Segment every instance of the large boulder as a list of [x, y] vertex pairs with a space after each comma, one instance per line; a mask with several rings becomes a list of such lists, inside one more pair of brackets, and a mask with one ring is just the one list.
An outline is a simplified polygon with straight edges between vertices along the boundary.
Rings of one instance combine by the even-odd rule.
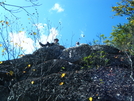
[[84, 44], [77, 47], [74, 47], [66, 49], [63, 50], [61, 55], [60, 58], [61, 59], [67, 60], [67, 61], [71, 62], [75, 62], [79, 61], [83, 58], [89, 55], [90, 55], [91, 51], [91, 46], [88, 45], [88, 44]]
[[[61, 53], [64, 48], [63, 46], [58, 45], [54, 45], [50, 47], [44, 47], [39, 49], [34, 52], [32, 53], [34, 54], [27, 54], [20, 58], [6, 61], [3, 61], [2, 65], [1, 63], [0, 66], [0, 70], [10, 72], [8, 71], [12, 71], [14, 75], [18, 78], [19, 81], [23, 76], [24, 74], [25, 76], [25, 72], [27, 72], [32, 68], [30, 67], [35, 66], [41, 63], [45, 63], [43, 62], [53, 59], [58, 59]], [[8, 67], [4, 67], [6, 66], [8, 65]]]
[[63, 49], [66, 49], [62, 46], [58, 45], [54, 45], [50, 47], [45, 47], [41, 48], [34, 52], [33, 51], [33, 55], [36, 55], [34, 56], [44, 61], [52, 59], [56, 59], [59, 58], [60, 55]]
[[91, 49], [93, 51], [103, 51], [109, 54], [119, 54], [120, 51], [116, 48], [112, 46], [104, 45], [93, 45]]
[[7, 101], [7, 99], [9, 95], [10, 92], [8, 88], [4, 86], [0, 85], [0, 101]]
[[82, 60], [83, 58], [88, 56], [92, 54], [90, 53], [93, 53], [97, 51], [104, 51], [105, 53], [114, 55], [117, 54], [121, 54], [119, 50], [118, 49], [111, 46], [105, 45], [96, 45], [90, 46], [87, 44], [83, 44], [79, 46], [66, 49], [64, 49], [60, 57], [60, 59], [64, 59], [71, 62], [75, 62], [74, 63]]

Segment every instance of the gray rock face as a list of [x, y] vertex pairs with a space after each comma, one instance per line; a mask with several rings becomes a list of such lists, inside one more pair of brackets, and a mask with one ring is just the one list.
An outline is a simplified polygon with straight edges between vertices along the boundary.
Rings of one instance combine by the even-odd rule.
[[0, 86], [0, 101], [7, 101], [7, 97], [9, 96], [9, 92], [8, 88], [1, 85]]
[[74, 64], [64, 60], [56, 59], [52, 59], [54, 60], [50, 60], [37, 65], [31, 67], [31, 68], [26, 74], [25, 72], [25, 77], [26, 75], [28, 79], [31, 78], [43, 77], [54, 73], [58, 73], [66, 71], [71, 71], [80, 70], [81, 66]]
[[119, 54], [119, 50], [111, 46], [105, 45], [96, 45], [92, 46], [91, 50], [96, 51], [104, 51], [109, 54]]
[[39, 101], [52, 101], [56, 100], [65, 101], [88, 101], [89, 96], [90, 97], [94, 97], [93, 98], [94, 101], [128, 101], [131, 99], [131, 95], [133, 98], [134, 87], [132, 79], [129, 78], [130, 73], [127, 69], [118, 67], [107, 67], [103, 68], [104, 67], [90, 71], [92, 70], [83, 70], [72, 72], [63, 72], [67, 74], [63, 77], [60, 76], [64, 74], [62, 73], [54, 73], [50, 75], [41, 78], [28, 79], [17, 83], [12, 87], [12, 91], [8, 97], [8, 101], [17, 101], [14, 99], [22, 99], [18, 101], [23, 101], [28, 96], [30, 100], [27, 101], [34, 101], [32, 100], [38, 101], [39, 98]]
[[63, 46], [55, 45], [54, 46], [48, 47], [44, 47], [39, 49], [32, 54], [36, 56], [35, 57], [42, 59], [44, 60], [42, 61], [50, 60], [51, 59], [55, 59], [59, 58], [59, 56], [64, 48]]
[[[99, 45], [89, 46], [88, 44], [84, 44], [79, 46], [66, 49], [62, 46], [56, 45], [49, 47], [40, 48], [32, 54], [28, 54], [18, 59], [4, 61], [0, 66], [0, 101], [89, 101], [89, 97], [93, 97], [93, 101], [134, 101], [134, 81], [130, 77], [132, 70], [130, 67], [131, 63], [125, 53], [120, 53], [119, 50], [113, 47], [105, 45]], [[89, 56], [89, 61], [88, 66], [86, 61], [83, 62], [83, 58]], [[105, 52], [107, 54], [102, 54], [101, 51]], [[108, 60], [107, 64], [105, 64], [105, 60]], [[132, 56], [132, 60], [134, 60], [134, 57]]]
[[73, 47], [68, 49], [64, 49], [60, 57], [60, 59], [62, 59], [66, 60], [70, 62], [74, 62], [78, 61], [87, 56], [91, 53], [91, 46], [87, 45], [89, 44], [84, 44], [82, 45], [77, 47]]

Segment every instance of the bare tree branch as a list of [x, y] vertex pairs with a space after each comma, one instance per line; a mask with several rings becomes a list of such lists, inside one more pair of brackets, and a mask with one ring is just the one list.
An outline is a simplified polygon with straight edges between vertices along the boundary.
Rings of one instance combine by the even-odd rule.
[[[21, 10], [25, 11], [27, 14], [32, 15], [25, 9], [31, 7], [40, 6], [41, 4], [36, 3], [36, 4], [31, 1], [33, 0], [30, 0], [30, 1], [32, 5], [26, 6], [21, 6], [9, 4], [3, 3], [5, 2], [0, 2], [0, 6], [4, 9], [9, 12], [15, 17], [17, 17], [12, 13], [17, 13], [21, 12]], [[12, 7], [17, 8], [15, 10], [9, 9], [8, 8], [8, 7]]]

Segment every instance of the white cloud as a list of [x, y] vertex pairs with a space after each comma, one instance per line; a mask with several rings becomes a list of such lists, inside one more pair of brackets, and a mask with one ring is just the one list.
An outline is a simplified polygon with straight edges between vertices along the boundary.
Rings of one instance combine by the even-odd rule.
[[50, 34], [47, 35], [44, 33], [46, 29], [44, 29], [48, 27], [46, 26], [48, 25], [40, 23], [35, 25], [39, 28], [38, 29], [40, 34], [40, 38], [36, 40], [36, 44], [34, 40], [31, 39], [33, 38], [28, 38], [25, 31], [22, 31], [18, 33], [9, 33], [10, 37], [11, 45], [14, 45], [15, 48], [22, 47], [23, 47], [23, 52], [24, 50], [26, 55], [27, 54], [34, 52], [32, 51], [35, 51], [35, 49], [40, 47], [40, 46], [38, 42], [42, 42], [44, 44], [47, 42], [53, 42], [53, 40], [59, 35], [58, 33], [58, 29], [57, 31], [55, 27], [54, 29], [54, 27], [48, 30], [48, 33]]
[[65, 10], [59, 5], [61, 4], [55, 3], [54, 6], [50, 9], [51, 10], [49, 11], [54, 10], [58, 12], [63, 12]]
[[[58, 30], [55, 30], [57, 29], [53, 27], [50, 29], [48, 29], [47, 24], [38, 23], [40, 24], [35, 24], [35, 27], [36, 25], [38, 29], [40, 34], [40, 38], [39, 41], [41, 41], [43, 43], [52, 42], [59, 34], [58, 35]], [[49, 35], [48, 36], [48, 34], [49, 34]]]
[[47, 26], [47, 24], [39, 23], [38, 24], [34, 24], [34, 26], [38, 27], [36, 28], [41, 32], [39, 33], [44, 33], [45, 29]]
[[11, 44], [11, 45], [15, 45], [13, 46], [17, 48], [20, 47], [21, 48], [22, 46], [22, 50], [26, 51], [24, 52], [26, 53], [30, 53], [35, 49], [33, 43], [34, 45], [34, 41], [30, 38], [27, 37], [25, 32], [23, 31], [22, 31], [18, 33], [9, 33]]
[[81, 35], [79, 36], [84, 37], [85, 37], [84, 33], [85, 32], [81, 31]]
[[45, 43], [50, 42], [50, 43], [53, 42], [54, 39], [59, 35], [57, 30], [54, 28], [52, 28], [49, 30], [50, 32], [48, 36], [42, 33], [40, 38], [39, 41], [45, 44]]

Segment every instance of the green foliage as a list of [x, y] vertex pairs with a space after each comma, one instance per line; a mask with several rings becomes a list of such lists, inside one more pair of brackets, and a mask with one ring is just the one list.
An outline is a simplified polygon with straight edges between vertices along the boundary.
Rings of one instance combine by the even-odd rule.
[[122, 0], [122, 1], [117, 3], [118, 6], [116, 6], [112, 7], [112, 11], [114, 11], [116, 13], [115, 16], [121, 16], [125, 15], [126, 17], [126, 15], [130, 17], [126, 18], [128, 19], [128, 23], [123, 24], [119, 24], [113, 27], [113, 30], [110, 37], [109, 38], [105, 38], [105, 36], [103, 35], [99, 36], [104, 39], [103, 40], [103, 41], [105, 44], [113, 46], [123, 51], [129, 51], [132, 55], [134, 52], [133, 53], [134, 47], [134, 1], [130, 0]]
[[122, 0], [122, 1], [117, 3], [118, 6], [114, 6], [112, 7], [112, 11], [114, 11], [116, 13], [115, 16], [120, 16], [127, 15], [131, 16], [133, 14], [134, 10], [134, 1], [130, 0]]
[[128, 50], [132, 49], [133, 45], [132, 43], [134, 42], [132, 30], [131, 30], [134, 26], [133, 26], [130, 24], [126, 24], [122, 25], [120, 24], [115, 27], [115, 25], [113, 31], [111, 34], [110, 38], [113, 38], [110, 40], [104, 40], [104, 43], [109, 44], [109, 42], [111, 46], [112, 45], [119, 49], [125, 51], [123, 50]]
[[[109, 59], [107, 59], [107, 53], [103, 51], [97, 51], [92, 53], [88, 56], [83, 58], [84, 64], [85, 62], [84, 66], [89, 68], [94, 67], [106, 66], [108, 63]], [[82, 69], [83, 69], [83, 68], [82, 67]]]
[[64, 71], [66, 68], [65, 67], [61, 67], [60, 71]]

